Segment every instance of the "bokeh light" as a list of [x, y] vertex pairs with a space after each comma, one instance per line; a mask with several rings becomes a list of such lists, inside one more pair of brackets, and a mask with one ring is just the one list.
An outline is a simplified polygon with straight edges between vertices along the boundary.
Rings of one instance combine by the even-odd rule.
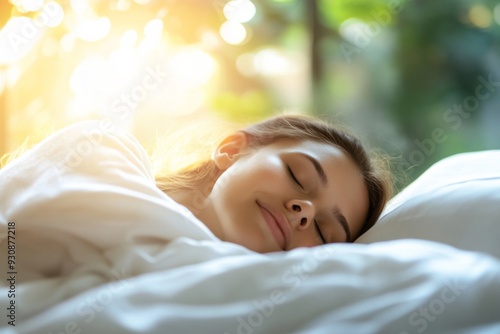
[[43, 5], [42, 10], [38, 15], [41, 19], [45, 21], [45, 26], [53, 28], [59, 26], [63, 22], [64, 18], [64, 11], [61, 5], [54, 1], [50, 1]]
[[123, 48], [128, 48], [133, 47], [136, 43], [138, 39], [138, 35], [137, 31], [133, 29], [128, 29], [130, 30], [125, 31], [122, 36], [120, 42], [120, 46]]
[[492, 21], [492, 15], [490, 10], [486, 7], [482, 5], [475, 5], [470, 8], [469, 13], [469, 19], [472, 24], [480, 28], [487, 28], [491, 25]]
[[216, 68], [216, 64], [213, 58], [205, 52], [195, 49], [187, 49], [181, 51], [172, 57], [170, 66], [172, 70], [172, 74], [177, 80], [178, 84], [190, 89], [207, 84], [215, 72]]
[[95, 19], [85, 20], [79, 23], [77, 30], [77, 36], [81, 39], [88, 42], [93, 42], [97, 41], [106, 37], [109, 32], [111, 28], [111, 23], [108, 17], [102, 17]]
[[19, 9], [20, 7], [23, 12], [33, 12], [37, 11], [41, 9], [44, 3], [44, 1], [42, 0], [22, 0], [21, 2], [20, 0]]
[[223, 11], [224, 15], [228, 21], [232, 21], [242, 23], [250, 21], [254, 17], [256, 13], [256, 7], [251, 1], [247, 0], [231, 0], [224, 6]]
[[283, 53], [278, 50], [267, 48], [259, 51], [255, 56], [253, 60], [253, 66], [256, 72], [262, 75], [267, 76], [272, 76], [283, 75], [289, 73], [293, 71], [294, 65]]
[[247, 36], [247, 31], [245, 27], [241, 23], [237, 22], [229, 21], [225, 21], [220, 28], [220, 32], [221, 36], [227, 43], [231, 44], [236, 45], [240, 44], [244, 42]]
[[159, 19], [153, 19], [147, 23], [144, 29], [144, 34], [146, 38], [153, 40], [157, 40], [161, 39], [163, 30], [163, 22]]

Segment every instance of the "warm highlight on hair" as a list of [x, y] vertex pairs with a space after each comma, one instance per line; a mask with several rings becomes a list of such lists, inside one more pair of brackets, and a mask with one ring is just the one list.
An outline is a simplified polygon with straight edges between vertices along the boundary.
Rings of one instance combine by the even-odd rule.
[[[358, 138], [322, 120], [308, 116], [298, 115], [280, 115], [249, 126], [239, 131], [247, 135], [249, 148], [256, 148], [267, 145], [278, 139], [290, 138], [299, 139], [306, 139], [333, 145], [341, 149], [352, 158], [362, 174], [368, 191], [369, 203], [367, 218], [357, 238], [372, 227], [379, 217], [386, 203], [392, 194], [392, 183], [388, 165], [385, 160], [375, 157], [371, 157]], [[199, 186], [216, 175], [218, 170], [211, 158], [199, 163], [172, 174], [155, 178], [157, 186], [166, 193], [174, 192], [184, 189], [193, 189]]]

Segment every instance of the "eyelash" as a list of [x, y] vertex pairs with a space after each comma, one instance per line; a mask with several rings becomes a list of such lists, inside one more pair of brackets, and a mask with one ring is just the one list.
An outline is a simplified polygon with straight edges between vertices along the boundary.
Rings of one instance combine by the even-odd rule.
[[[316, 220], [314, 220], [314, 222], [315, 228], [323, 244], [325, 244], [327, 243]], [[289, 165], [287, 165], [287, 169], [289, 174], [293, 181], [297, 184], [303, 189], [304, 189], [294, 174], [292, 170]]]
[[319, 236], [320, 236], [320, 238], [323, 244], [327, 244], [327, 242], [322, 233], [318, 223], [317, 223], [315, 219], [314, 221], [315, 227]]
[[293, 180], [296, 183], [303, 189], [304, 189], [303, 187], [294, 174], [292, 170], [289, 165], [287, 165], [287, 169], [290, 176]]

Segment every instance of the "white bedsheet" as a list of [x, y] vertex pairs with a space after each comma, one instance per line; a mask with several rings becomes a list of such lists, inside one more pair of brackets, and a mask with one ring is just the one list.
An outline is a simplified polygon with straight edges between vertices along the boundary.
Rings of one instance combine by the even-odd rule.
[[[333, 245], [313, 250], [302, 249], [285, 254], [268, 256], [255, 255], [229, 256], [194, 265], [142, 275], [130, 279], [115, 281], [77, 295], [20, 322], [16, 328], [21, 333], [58, 333], [62, 332], [101, 333], [354, 333], [469, 333], [478, 326], [487, 325], [488, 332], [497, 333], [500, 328], [498, 309], [500, 298], [500, 272], [497, 261], [475, 253], [464, 253], [442, 245], [419, 241], [397, 241], [366, 245]], [[170, 246], [182, 252], [187, 246], [193, 254], [221, 246], [205, 244], [184, 239]], [[44, 291], [42, 295], [65, 291], [65, 286], [53, 286], [50, 291]], [[32, 285], [33, 293], [42, 289], [44, 282]], [[29, 304], [20, 302], [21, 308], [29, 308]], [[73, 284], [84, 279], [72, 278]]]
[[463, 251], [441, 244], [418, 240], [403, 240], [370, 244], [341, 244], [263, 255], [220, 241], [186, 209], [171, 200], [156, 188], [146, 154], [133, 137], [102, 122], [86, 122], [61, 131], [0, 171], [1, 262], [5, 277], [7, 222], [16, 222], [15, 327], [8, 324], [7, 309], [13, 299], [7, 296], [11, 285], [3, 278], [0, 290], [0, 333], [341, 333], [500, 333], [500, 261], [481, 253]]

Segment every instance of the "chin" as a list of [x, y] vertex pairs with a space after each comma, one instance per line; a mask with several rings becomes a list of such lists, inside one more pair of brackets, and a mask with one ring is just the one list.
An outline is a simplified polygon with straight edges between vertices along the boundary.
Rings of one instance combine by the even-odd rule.
[[260, 253], [265, 253], [272, 252], [268, 246], [260, 244], [249, 243], [247, 238], [246, 242], [244, 241], [238, 244], [252, 251]]

